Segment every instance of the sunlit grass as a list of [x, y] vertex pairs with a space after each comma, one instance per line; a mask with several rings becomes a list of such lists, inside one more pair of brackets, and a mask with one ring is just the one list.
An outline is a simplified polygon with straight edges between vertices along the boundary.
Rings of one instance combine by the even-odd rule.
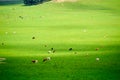
[[[4, 5], [0, 6], [0, 58], [5, 58], [5, 63], [0, 63], [0, 79], [5, 80], [62, 80], [60, 79], [67, 80], [119, 80], [120, 70], [120, 50], [119, 52], [120, 46], [120, 24], [119, 5], [118, 7], [119, 1], [117, 0], [110, 0], [112, 1], [104, 0], [80, 0], [80, 1], [73, 3], [68, 2], [62, 3], [47, 2], [43, 4], [32, 6], [24, 6], [23, 4], [9, 5]], [[51, 57], [51, 60], [44, 63], [43, 59], [47, 57]], [[56, 50], [55, 53], [49, 53], [52, 47]], [[32, 60], [38, 60], [38, 63], [32, 63]], [[74, 50], [69, 51], [69, 48], [71, 48]], [[36, 39], [32, 39], [33, 36]], [[96, 60], [97, 57], [100, 60]]]

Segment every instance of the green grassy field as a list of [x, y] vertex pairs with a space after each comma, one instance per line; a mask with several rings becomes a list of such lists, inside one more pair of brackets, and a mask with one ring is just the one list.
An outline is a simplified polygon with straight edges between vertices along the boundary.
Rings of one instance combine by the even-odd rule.
[[[5, 61], [0, 61], [0, 80], [119, 80], [120, 78], [120, 20], [120, 0], [79, 0], [81, 1], [71, 3], [71, 2], [58, 3], [52, 2], [46, 2], [42, 4], [33, 6], [24, 6], [23, 4], [5, 5], [0, 5], [0, 58], [5, 58]], [[51, 60], [46, 62], [42, 62], [44, 57], [51, 57]], [[52, 47], [57, 51], [54, 53], [47, 53]], [[32, 63], [32, 60], [38, 60], [38, 63]], [[69, 51], [68, 48], [73, 48], [73, 50]], [[98, 61], [95, 59], [97, 58], [101, 59]], [[33, 36], [36, 39], [32, 39]]]

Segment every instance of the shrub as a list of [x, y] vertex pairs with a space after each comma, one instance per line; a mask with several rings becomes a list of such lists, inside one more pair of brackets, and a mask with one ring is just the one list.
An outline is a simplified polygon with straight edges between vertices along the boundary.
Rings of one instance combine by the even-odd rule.
[[24, 0], [24, 4], [27, 5], [35, 5], [43, 2], [43, 0]]

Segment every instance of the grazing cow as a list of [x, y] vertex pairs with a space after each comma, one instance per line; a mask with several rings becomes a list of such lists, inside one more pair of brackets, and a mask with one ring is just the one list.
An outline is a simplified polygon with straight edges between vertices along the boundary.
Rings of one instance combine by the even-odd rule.
[[23, 19], [23, 16], [19, 16], [19, 18]]
[[54, 48], [51, 48], [51, 50], [47, 52], [50, 53], [55, 53], [56, 49], [55, 51]]
[[57, 50], [53, 50], [53, 53], [57, 52], [55, 51]]
[[70, 48], [69, 47], [69, 51], [72, 51], [74, 49]]
[[35, 39], [35, 37], [32, 37], [32, 39]]
[[44, 47], [47, 47], [47, 45], [44, 45]]
[[100, 50], [98, 49], [100, 48], [96, 48], [96, 51]]
[[52, 47], [51, 50], [54, 50]]
[[96, 57], [96, 61], [99, 61], [101, 59], [97, 58]]
[[0, 58], [0, 61], [5, 61], [7, 59], [5, 58]]
[[32, 63], [38, 63], [38, 60], [32, 60]]
[[52, 51], [48, 51], [48, 53], [52, 53]]
[[4, 45], [4, 43], [1, 44]]
[[43, 62], [49, 61], [51, 58], [49, 57], [47, 57], [43, 59]]
[[5, 62], [6, 58], [0, 58], [0, 64], [2, 64], [7, 63]]

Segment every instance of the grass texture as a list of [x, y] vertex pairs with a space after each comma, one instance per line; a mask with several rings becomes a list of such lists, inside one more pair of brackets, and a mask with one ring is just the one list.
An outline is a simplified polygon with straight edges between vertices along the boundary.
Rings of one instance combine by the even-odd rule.
[[[3, 80], [119, 80], [120, 78], [120, 50], [119, 52], [120, 46], [120, 22], [119, 24], [120, 18], [120, 11], [119, 6], [120, 0], [81, 0], [76, 2], [66, 2], [62, 3], [50, 2], [46, 2], [42, 4], [31, 6], [25, 6], [22, 4], [0, 5], [0, 58], [5, 58], [5, 61], [0, 60], [0, 79]], [[41, 62], [45, 57], [51, 57], [51, 61]], [[55, 53], [48, 53], [51, 49], [52, 48], [56, 49]], [[38, 60], [38, 63], [32, 63], [32, 60]], [[68, 48], [72, 48], [74, 50], [69, 51]], [[32, 39], [33, 36], [36, 39]], [[96, 60], [97, 57], [100, 60]]]

